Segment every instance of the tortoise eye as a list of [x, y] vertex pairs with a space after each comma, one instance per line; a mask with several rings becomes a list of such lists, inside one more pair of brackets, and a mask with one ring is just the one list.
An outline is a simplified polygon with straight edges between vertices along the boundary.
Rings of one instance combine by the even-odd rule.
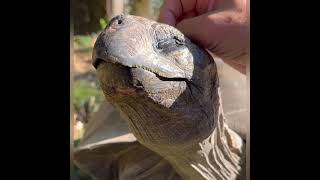
[[179, 37], [174, 36], [173, 38], [170, 38], [159, 40], [156, 46], [157, 49], [161, 50], [161, 51], [166, 53], [180, 49], [182, 45], [183, 46], [184, 45], [184, 41], [183, 40], [178, 38]]
[[179, 45], [185, 45], [185, 44], [184, 40], [176, 36], [172, 37], [174, 38], [176, 44]]

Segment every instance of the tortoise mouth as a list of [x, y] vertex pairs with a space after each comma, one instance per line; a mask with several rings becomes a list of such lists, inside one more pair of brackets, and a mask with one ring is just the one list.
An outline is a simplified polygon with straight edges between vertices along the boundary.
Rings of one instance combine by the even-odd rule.
[[[199, 91], [202, 95], [202, 88], [197, 84], [185, 78], [174, 78], [164, 77], [152, 71], [148, 68], [141, 67], [129, 67], [120, 63], [112, 61], [106, 61], [102, 59], [97, 58], [96, 61], [97, 70], [98, 74], [98, 78], [102, 86], [101, 87], [105, 95], [111, 98], [115, 103], [119, 97], [128, 96], [136, 97], [139, 96], [146, 96], [151, 98], [157, 94], [161, 97], [163, 92], [169, 92], [175, 94], [177, 94], [173, 92], [180, 92], [182, 87], [181, 83], [186, 84], [186, 91], [190, 92], [192, 96], [194, 90]], [[157, 101], [157, 105], [162, 103], [155, 100], [153, 101]]]
[[99, 69], [98, 68], [101, 63], [105, 63], [109, 64], [112, 63], [121, 66], [126, 67], [130, 69], [135, 68], [144, 70], [154, 74], [162, 81], [183, 81], [188, 82], [190, 81], [186, 78], [182, 77], [166, 77], [155, 71], [153, 69], [143, 65], [125, 65], [118, 61], [118, 58], [114, 56], [109, 55], [108, 58], [108, 60], [106, 60], [99, 58], [95, 58], [93, 62], [93, 67], [94, 65], [95, 69]]
[[[120, 63], [111, 61], [110, 60], [106, 61], [102, 59], [97, 58], [95, 62], [96, 64], [98, 76], [103, 92], [110, 97], [116, 98], [124, 96], [141, 96], [146, 95], [148, 96], [153, 93], [160, 92], [166, 89], [168, 90], [172, 90], [176, 89], [172, 87], [172, 83], [181, 83], [183, 80], [188, 86], [192, 83], [185, 78], [172, 78], [164, 77], [152, 71], [148, 68], [142, 66], [134, 67], [129, 67]], [[161, 88], [157, 86], [160, 84]]]

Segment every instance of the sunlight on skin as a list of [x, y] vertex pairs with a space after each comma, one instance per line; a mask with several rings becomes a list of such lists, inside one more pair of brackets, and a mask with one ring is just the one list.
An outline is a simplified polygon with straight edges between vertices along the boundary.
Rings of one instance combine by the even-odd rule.
[[200, 46], [209, 50], [213, 53], [220, 57], [223, 61], [242, 73], [246, 75], [246, 64], [249, 58], [249, 48], [250, 44], [249, 29], [249, 15], [248, 0], [166, 0], [164, 3], [160, 11], [159, 22], [165, 23], [174, 26]]

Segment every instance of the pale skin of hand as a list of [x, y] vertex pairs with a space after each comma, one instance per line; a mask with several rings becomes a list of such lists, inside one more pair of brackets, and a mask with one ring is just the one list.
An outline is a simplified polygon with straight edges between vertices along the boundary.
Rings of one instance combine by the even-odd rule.
[[161, 8], [159, 18], [159, 22], [165, 23], [174, 26], [182, 32], [193, 41], [200, 46], [208, 50], [241, 73], [246, 74], [246, 65], [249, 60], [250, 42], [250, 23], [249, 0], [165, 0]]

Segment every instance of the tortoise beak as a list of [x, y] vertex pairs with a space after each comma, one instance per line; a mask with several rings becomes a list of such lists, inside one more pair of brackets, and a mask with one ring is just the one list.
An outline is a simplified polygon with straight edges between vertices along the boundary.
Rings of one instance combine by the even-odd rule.
[[93, 63], [92, 64], [96, 70], [98, 66], [101, 61], [105, 61], [107, 62], [111, 60], [116, 61], [117, 58], [112, 58], [111, 54], [115, 54], [118, 53], [122, 54], [126, 52], [118, 52], [122, 50], [116, 47], [121, 47], [120, 44], [114, 43], [117, 45], [113, 45], [113, 43], [108, 41], [110, 41], [110, 37], [108, 36], [114, 36], [114, 33], [119, 30], [124, 26], [125, 16], [123, 15], [118, 15], [111, 19], [103, 31], [99, 36], [95, 44], [92, 59], [93, 59]]
[[104, 61], [113, 63], [132, 68], [136, 67], [144, 69], [163, 77], [168, 78], [190, 78], [191, 74], [186, 74], [172, 59], [165, 57], [157, 52], [155, 50], [157, 44], [154, 40], [153, 33], [153, 28], [149, 25], [138, 20], [132, 16], [125, 16], [121, 15], [113, 18], [96, 40], [93, 52], [93, 66], [97, 69], [100, 62]]

